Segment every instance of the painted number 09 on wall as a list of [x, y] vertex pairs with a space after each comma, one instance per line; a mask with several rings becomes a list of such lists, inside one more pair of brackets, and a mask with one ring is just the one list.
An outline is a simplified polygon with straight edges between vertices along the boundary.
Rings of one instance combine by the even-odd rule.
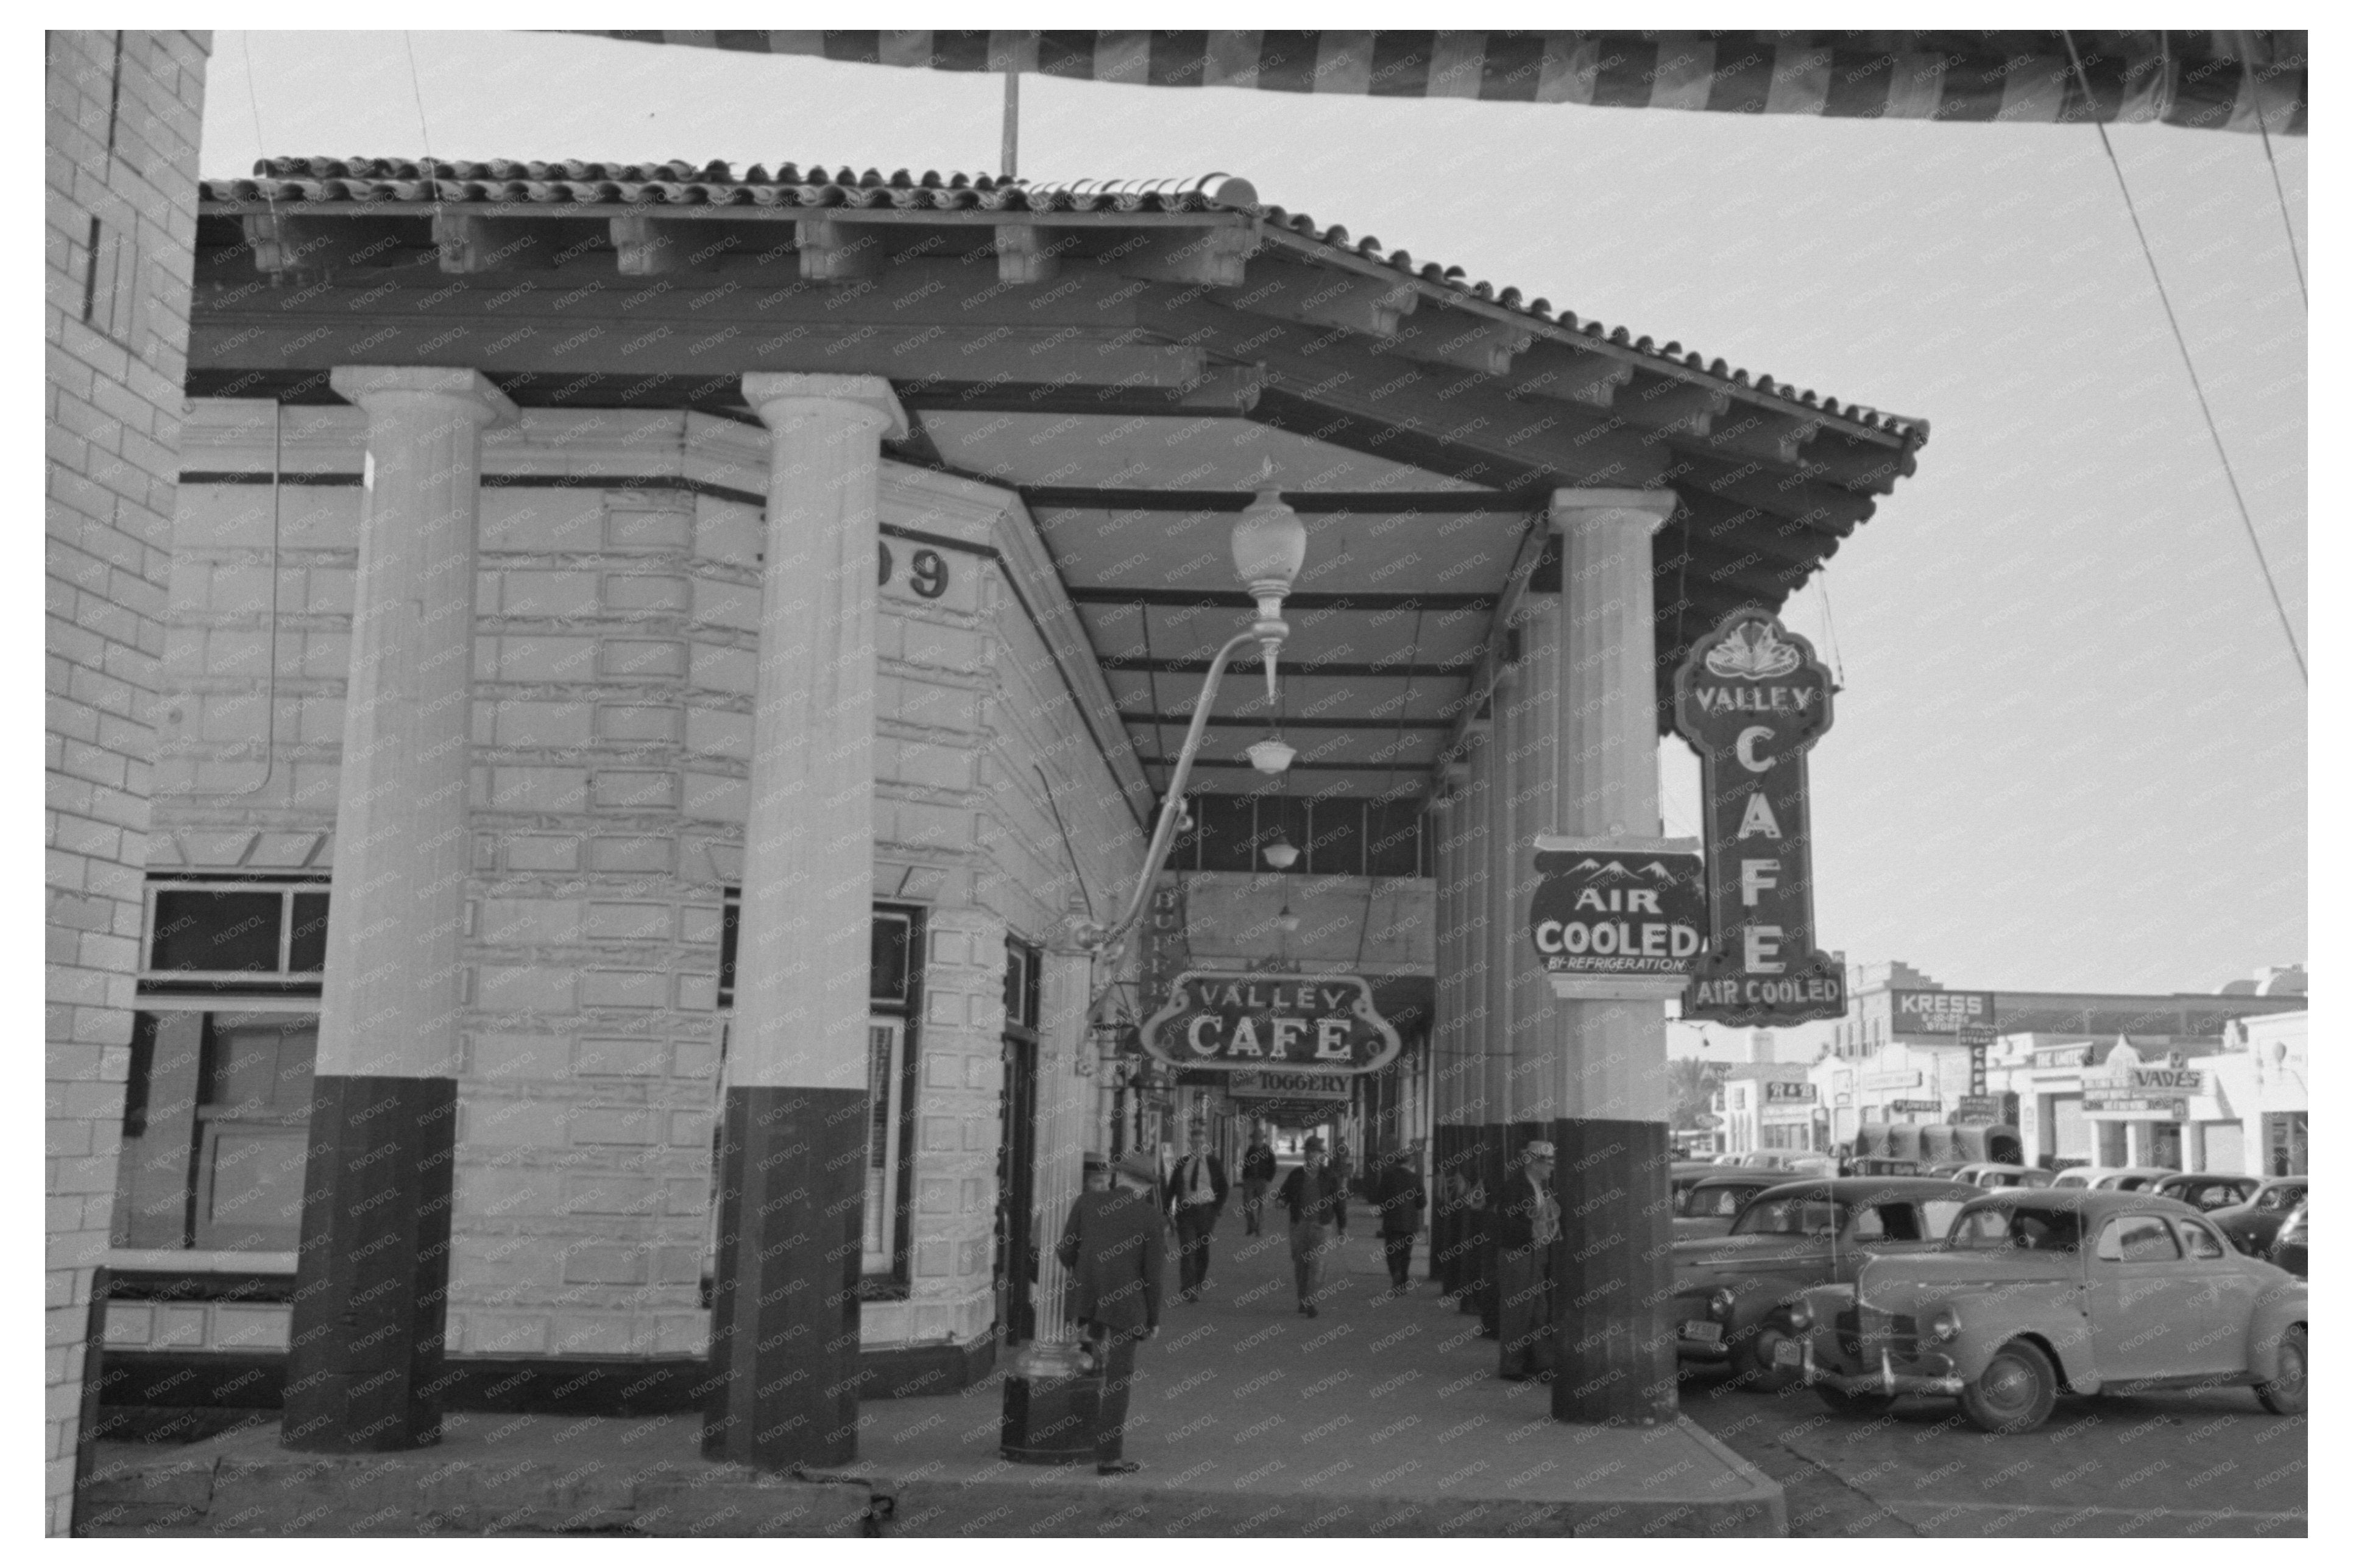
[[[946, 594], [951, 579], [950, 561], [937, 550], [923, 547], [914, 549], [907, 559], [905, 583], [920, 597], [935, 600]], [[878, 585], [886, 586], [891, 583], [897, 565], [892, 548], [887, 542], [878, 542]]]

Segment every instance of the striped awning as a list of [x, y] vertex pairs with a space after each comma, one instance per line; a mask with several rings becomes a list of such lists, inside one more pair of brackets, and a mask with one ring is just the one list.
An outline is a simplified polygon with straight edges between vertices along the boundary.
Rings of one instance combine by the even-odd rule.
[[2307, 34], [2303, 31], [2082, 31], [2073, 34], [2089, 95], [2059, 31], [1788, 32], [1033, 31], [660, 31], [596, 32], [594, 37], [943, 70], [1030, 73], [1116, 83], [1815, 116], [1996, 122], [2156, 121], [2186, 128], [2304, 134], [2307, 115]]

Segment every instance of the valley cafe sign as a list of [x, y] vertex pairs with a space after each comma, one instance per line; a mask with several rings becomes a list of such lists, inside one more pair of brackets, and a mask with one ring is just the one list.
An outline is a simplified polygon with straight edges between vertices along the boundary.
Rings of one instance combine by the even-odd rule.
[[1159, 1060], [1184, 1068], [1236, 1072], [1287, 1068], [1328, 1073], [1358, 1074], [1375, 1071], [1398, 1057], [1401, 1042], [1394, 1027], [1375, 1010], [1370, 984], [1357, 975], [1189, 971], [1176, 976], [1166, 1002], [1143, 1026], [1144, 1050]]
[[1842, 964], [1813, 949], [1806, 751], [1831, 727], [1832, 681], [1804, 639], [1787, 632], [1776, 616], [1760, 608], [1735, 610], [1694, 646], [1674, 677], [1674, 725], [1702, 761], [1710, 937], [1697, 956], [1682, 1016], [1742, 1026], [1774, 1026], [1842, 1016], [1847, 1007]]

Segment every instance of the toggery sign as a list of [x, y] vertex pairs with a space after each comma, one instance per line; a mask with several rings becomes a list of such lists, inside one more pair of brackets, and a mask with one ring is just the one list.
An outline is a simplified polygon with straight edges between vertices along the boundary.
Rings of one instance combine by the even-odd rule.
[[1395, 1029], [1375, 1008], [1370, 985], [1362, 976], [1188, 971], [1176, 977], [1166, 1002], [1143, 1026], [1142, 1046], [1153, 1058], [1184, 1068], [1229, 1072], [1254, 1072], [1285, 1068], [1356, 1075], [1378, 1069], [1398, 1056], [1401, 1042]]

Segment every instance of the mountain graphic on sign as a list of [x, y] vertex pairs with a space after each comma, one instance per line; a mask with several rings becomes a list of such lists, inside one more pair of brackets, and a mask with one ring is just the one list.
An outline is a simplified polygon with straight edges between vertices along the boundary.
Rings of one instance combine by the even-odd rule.
[[1641, 868], [1642, 873], [1662, 881], [1672, 881], [1674, 874], [1662, 862], [1654, 860]]
[[1639, 879], [1639, 873], [1625, 867], [1622, 862], [1613, 860], [1605, 864], [1601, 864], [1589, 879], [1596, 881]]
[[1796, 647], [1781, 641], [1773, 624], [1762, 622], [1748, 622], [1734, 627], [1724, 639], [1707, 652], [1704, 660], [1709, 671], [1720, 677], [1760, 680], [1786, 675], [1798, 668], [1803, 658]]

